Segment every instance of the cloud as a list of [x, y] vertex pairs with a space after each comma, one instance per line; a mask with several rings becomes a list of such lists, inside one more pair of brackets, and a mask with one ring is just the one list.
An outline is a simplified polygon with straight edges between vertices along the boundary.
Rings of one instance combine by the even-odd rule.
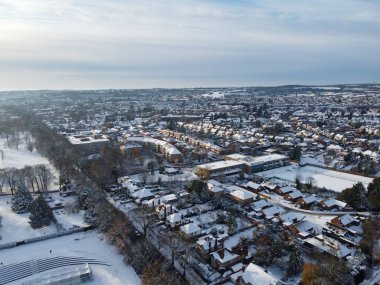
[[8, 78], [0, 85], [1, 89], [52, 88], [77, 88], [146, 87], [220, 85], [244, 85], [288, 83], [300, 83], [364, 81], [379, 80], [380, 71], [376, 67], [380, 66], [380, 21], [378, 17], [380, 6], [377, 1], [341, 0], [312, 0], [308, 1], [296, 0], [283, 1], [279, 0], [212, 1], [190, 0], [123, 1], [77, 0], [58, 1], [48, 0], [0, 0], [0, 78]]

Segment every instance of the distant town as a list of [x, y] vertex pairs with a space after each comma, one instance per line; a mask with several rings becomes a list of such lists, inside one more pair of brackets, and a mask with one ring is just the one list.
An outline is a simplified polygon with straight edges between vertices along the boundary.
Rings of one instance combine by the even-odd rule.
[[374, 285], [380, 282], [380, 84], [339, 84], [330, 86], [308, 86], [296, 85], [268, 87], [167, 89], [53, 90], [0, 92], [0, 284], [131, 284], [253, 285], [304, 284], [351, 284]]

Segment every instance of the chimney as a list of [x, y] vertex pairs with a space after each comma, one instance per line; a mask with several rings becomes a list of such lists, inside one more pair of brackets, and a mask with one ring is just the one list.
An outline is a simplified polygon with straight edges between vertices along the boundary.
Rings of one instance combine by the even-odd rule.
[[223, 249], [218, 252], [218, 253], [222, 260], [223, 258], [224, 260], [224, 249]]

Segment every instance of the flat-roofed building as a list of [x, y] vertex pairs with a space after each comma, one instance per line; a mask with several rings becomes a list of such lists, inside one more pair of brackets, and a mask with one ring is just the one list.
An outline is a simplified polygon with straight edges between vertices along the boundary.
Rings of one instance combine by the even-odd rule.
[[244, 163], [246, 166], [245, 170], [250, 173], [254, 173], [267, 170], [285, 166], [289, 164], [289, 157], [284, 155], [276, 154], [271, 154], [260, 156], [253, 157], [241, 154], [232, 154], [230, 155], [226, 155], [224, 159], [238, 161]]
[[199, 176], [203, 178], [209, 178], [227, 175], [225, 176], [237, 174], [242, 172], [244, 165], [244, 163], [238, 161], [228, 160], [223, 160], [225, 161], [220, 161], [214, 162], [198, 165], [195, 171], [195, 173]]
[[68, 140], [74, 148], [87, 155], [97, 153], [104, 147], [110, 147], [111, 143], [107, 137], [108, 136], [96, 134], [97, 135], [85, 135], [79, 134], [81, 135], [75, 135], [67, 137]]

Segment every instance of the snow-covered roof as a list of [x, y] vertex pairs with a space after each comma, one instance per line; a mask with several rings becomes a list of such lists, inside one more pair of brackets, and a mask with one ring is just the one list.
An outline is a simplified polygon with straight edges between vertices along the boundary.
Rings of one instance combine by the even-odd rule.
[[213, 179], [209, 179], [207, 183], [209, 188], [214, 187], [222, 187], [222, 184], [219, 182]]
[[131, 137], [133, 136], [127, 138], [128, 143], [129, 142], [144, 143], [151, 143], [156, 145], [160, 145], [161, 147], [165, 148], [165, 151], [170, 154], [176, 154], [181, 155], [182, 153], [175, 147], [169, 143], [168, 142], [152, 138], [146, 137]]
[[213, 170], [224, 169], [230, 167], [243, 167], [244, 164], [241, 162], [236, 161], [232, 160], [222, 160], [224, 161], [219, 161], [203, 164], [197, 166], [200, 168], [205, 168], [203, 169]]
[[277, 187], [279, 186], [268, 181], [264, 181], [266, 182], [262, 182], [260, 185], [267, 188], [271, 190], [273, 190]]
[[287, 194], [289, 196], [290, 196], [291, 199], [295, 199], [299, 198], [303, 196], [302, 192], [298, 191], [300, 190], [296, 190], [292, 192]]
[[291, 186], [283, 186], [285, 187], [281, 187], [280, 189], [283, 194], [285, 194], [296, 190], [297, 189]]
[[246, 285], [254, 285], [258, 284], [263, 285], [274, 285], [278, 284], [279, 280], [275, 277], [268, 273], [261, 267], [253, 263], [250, 263], [247, 267], [242, 275], [242, 278]]
[[152, 192], [148, 189], [144, 188], [132, 194], [133, 197], [138, 199], [142, 199], [148, 197], [154, 196]]
[[247, 183], [246, 186], [246, 187], [257, 190], [259, 187], [260, 189], [260, 184], [252, 182], [253, 181], [251, 181]]
[[182, 214], [178, 213], [174, 213], [172, 214], [167, 216], [167, 221], [173, 223], [178, 222], [182, 220]]
[[135, 192], [141, 188], [139, 187], [131, 181], [129, 180], [125, 181], [122, 184], [123, 187], [128, 189], [131, 193]]
[[300, 221], [306, 217], [305, 215], [298, 213], [292, 212], [288, 212], [284, 214], [283, 215], [282, 213], [280, 217], [282, 221], [283, 219], [284, 224], [288, 225], [293, 224]]
[[275, 205], [275, 206], [270, 207], [263, 210], [264, 215], [269, 219], [274, 217], [276, 215], [280, 213], [282, 213], [286, 211], [282, 208]]
[[348, 248], [348, 247], [336, 240], [322, 235], [321, 234], [319, 235], [305, 240], [305, 242], [314, 246], [318, 248], [323, 251], [327, 252], [339, 258], [343, 258], [351, 254], [353, 250]]
[[260, 210], [265, 207], [269, 205], [269, 204], [265, 199], [261, 199], [261, 200], [255, 202], [254, 201], [252, 205], [253, 205], [254, 210], [258, 211], [259, 210]]
[[357, 220], [355, 218], [348, 214], [347, 214], [345, 215], [344, 215], [340, 217], [340, 221], [343, 226], [345, 226], [353, 222], [356, 222]]
[[214, 259], [217, 260], [222, 263], [225, 263], [234, 259], [238, 257], [238, 255], [232, 252], [227, 249], [224, 249], [220, 250], [211, 254]]
[[347, 205], [347, 203], [331, 198], [328, 199], [322, 202], [324, 202], [324, 203], [327, 207], [331, 207], [335, 205], [343, 208]]
[[184, 225], [180, 227], [180, 231], [184, 232], [186, 234], [190, 234], [188, 235], [201, 231], [201, 228], [197, 225], [193, 223], [189, 223], [189, 224]]
[[68, 139], [70, 143], [74, 145], [83, 144], [88, 144], [100, 142], [104, 143], [109, 142], [108, 138], [105, 136], [101, 136], [98, 138], [97, 138], [90, 136], [69, 136]]
[[312, 203], [317, 201], [316, 197], [312, 195], [311, 195], [307, 197], [303, 197], [303, 201], [308, 204]]
[[252, 193], [246, 190], [242, 189], [238, 189], [230, 193], [230, 195], [235, 197], [241, 200], [245, 200], [254, 198], [255, 195]]
[[276, 154], [271, 154], [260, 156], [255, 157], [239, 154], [231, 154], [227, 156], [227, 157], [231, 159], [243, 162], [246, 164], [253, 166], [254, 165], [261, 164], [267, 162], [281, 160], [288, 159], [288, 157], [284, 155]]

